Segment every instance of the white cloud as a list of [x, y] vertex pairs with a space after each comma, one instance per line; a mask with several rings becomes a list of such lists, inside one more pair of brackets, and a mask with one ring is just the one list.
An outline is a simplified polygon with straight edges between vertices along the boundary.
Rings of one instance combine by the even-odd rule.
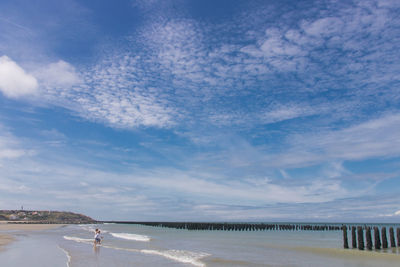
[[2, 159], [14, 159], [30, 153], [29, 151], [23, 149], [20, 144], [18, 140], [9, 132], [8, 132], [6, 128], [0, 124], [0, 165]]
[[377, 216], [382, 217], [389, 217], [400, 216], [400, 210], [397, 211], [393, 213], [385, 214], [380, 214]]
[[168, 127], [174, 123], [174, 109], [168, 102], [162, 90], [152, 87], [148, 87], [147, 81], [150, 77], [142, 76], [146, 69], [142, 69], [141, 62], [130, 54], [103, 54], [96, 65], [81, 69], [79, 73], [71, 64], [62, 61], [40, 68], [36, 73], [43, 85], [43, 100], [54, 105], [62, 106], [73, 111], [78, 115], [89, 120], [103, 123], [116, 128], [133, 128], [143, 126]]
[[303, 54], [303, 52], [301, 48], [296, 45], [295, 45], [283, 40], [281, 35], [279, 31], [275, 29], [273, 30], [268, 30], [267, 33], [267, 37], [268, 37], [262, 44], [260, 48], [263, 53], [263, 55], [267, 57], [278, 56], [297, 56]]
[[71, 86], [82, 81], [75, 69], [72, 65], [62, 60], [57, 61], [59, 62], [52, 63], [46, 66], [41, 68], [35, 72], [36, 76], [40, 79], [43, 84], [50, 87], [59, 86]]
[[318, 37], [325, 35], [334, 35], [341, 31], [343, 27], [343, 22], [338, 18], [330, 17], [326, 17], [324, 18], [318, 19], [310, 23], [311, 22], [303, 22], [301, 26], [304, 31], [308, 34], [313, 36]]
[[263, 124], [269, 124], [283, 121], [301, 117], [309, 116], [321, 111], [321, 109], [316, 107], [300, 106], [295, 104], [289, 103], [284, 104], [286, 105], [271, 105], [255, 112], [244, 112], [240, 110], [236, 110], [229, 113], [224, 113], [220, 111], [210, 111], [208, 115], [208, 121], [216, 125], [232, 126], [233, 125], [247, 125], [250, 127], [254, 125]]
[[16, 194], [25, 194], [30, 192], [30, 188], [25, 186], [24, 184], [18, 183], [14, 181], [6, 179], [2, 179], [0, 176], [0, 191]]
[[0, 124], [0, 183], [2, 178], [1, 173], [4, 169], [11, 162], [17, 161], [24, 157], [34, 155], [35, 151], [28, 147], [24, 147], [20, 140], [10, 133], [7, 128]]
[[0, 159], [7, 159], [18, 158], [22, 156], [26, 153], [24, 150], [18, 149], [10, 149], [0, 146]]
[[35, 77], [27, 73], [15, 62], [6, 56], [2, 56], [0, 59], [0, 91], [6, 96], [12, 98], [16, 98], [24, 96], [31, 95], [37, 93], [38, 83]]
[[113, 55], [111, 59], [107, 58], [92, 69], [88, 70], [85, 74], [86, 86], [75, 92], [76, 93], [67, 99], [80, 105], [77, 109], [81, 116], [97, 121], [101, 121], [118, 128], [131, 128], [143, 126], [164, 127], [168, 127], [174, 124], [174, 115], [178, 117], [174, 108], [169, 102], [168, 98], [161, 88], [149, 88], [146, 82], [149, 77], [143, 77], [142, 72], [147, 70], [142, 70], [138, 60], [127, 55]]
[[361, 160], [376, 157], [392, 157], [400, 155], [400, 140], [398, 137], [400, 130], [400, 114], [391, 114], [340, 130], [330, 131], [322, 131], [318, 132], [292, 135], [287, 137], [289, 148], [285, 153], [278, 155], [271, 155], [267, 156], [269, 163], [273, 165], [282, 166], [297, 166], [320, 163], [330, 161], [357, 160]]
[[[252, 19], [250, 24], [248, 12], [227, 23], [209, 24], [205, 21], [179, 18], [165, 20], [153, 15], [144, 21], [144, 27], [125, 39], [130, 40], [120, 51], [117, 47], [112, 54], [101, 55], [96, 66], [79, 67], [79, 71], [63, 60], [39, 68], [35, 73], [47, 102], [65, 107], [85, 118], [119, 128], [131, 128], [142, 126], [169, 127], [178, 123], [207, 117], [224, 125], [239, 123], [237, 117], [252, 110], [238, 108], [237, 114], [231, 114], [231, 101], [257, 94], [257, 99], [269, 98], [271, 94], [285, 97], [279, 100], [283, 103], [298, 91], [307, 90], [315, 92], [324, 91], [328, 88], [346, 90], [351, 95], [367, 92], [371, 94], [378, 93], [379, 89], [368, 89], [356, 81], [374, 82], [382, 85], [398, 80], [398, 72], [395, 64], [390, 65], [391, 61], [398, 62], [387, 52], [390, 47], [382, 47], [382, 43], [390, 43], [385, 39], [381, 42], [367, 42], [361, 38], [369, 34], [369, 38], [385, 38], [396, 34], [392, 28], [383, 26], [392, 26], [396, 23], [387, 7], [394, 3], [390, 1], [383, 2], [359, 1], [328, 12], [324, 11], [311, 18], [300, 10], [296, 21], [290, 12], [284, 14], [285, 20], [278, 24], [265, 22], [266, 13], [274, 12], [275, 5], [251, 15]], [[251, 104], [253, 111], [265, 114], [265, 120], [252, 121], [259, 123], [295, 118], [309, 112], [293, 109], [285, 109], [274, 111], [265, 108], [265, 101]], [[139, 1], [135, 7], [155, 10], [163, 6], [161, 13], [168, 9], [167, 4], [156, 1]], [[315, 95], [314, 104], [327, 104], [326, 112], [330, 110], [336, 100], [341, 102], [350, 100], [331, 97], [331, 103], [324, 102], [325, 96]], [[382, 92], [390, 96], [396, 95], [390, 88]], [[343, 85], [338, 82], [342, 77], [350, 80]], [[346, 50], [343, 54], [336, 53], [336, 47]], [[295, 70], [297, 77], [284, 77]], [[303, 99], [296, 99], [298, 106], [304, 106]], [[366, 105], [364, 101], [360, 100], [353, 105]], [[374, 56], [374, 58], [363, 57], [363, 54]], [[240, 123], [246, 123], [248, 119], [242, 119]], [[383, 28], [387, 33], [381, 35]]]
[[300, 117], [308, 116], [314, 113], [316, 111], [308, 107], [304, 107], [289, 105], [283, 106], [275, 107], [269, 111], [266, 112], [260, 115], [262, 123], [270, 123], [282, 121]]
[[[392, 66], [386, 67], [390, 60], [382, 60], [384, 73], [368, 62], [380, 61], [382, 48], [379, 41], [366, 46], [361, 37], [370, 32], [373, 39], [380, 34], [372, 23], [379, 20], [381, 25], [387, 23], [385, 19], [386, 9], [370, 10], [372, 5], [366, 7], [371, 13], [356, 5], [348, 5], [342, 9], [320, 14], [313, 18], [291, 21], [291, 13], [286, 14], [289, 22], [276, 25], [265, 23], [250, 26], [244, 18], [239, 16], [235, 22], [212, 25], [192, 19], [174, 19], [166, 21], [154, 17], [144, 22], [144, 27], [125, 39], [129, 41], [123, 49], [116, 48], [111, 54], [100, 55], [95, 66], [80, 67], [78, 71], [70, 64], [62, 60], [38, 69], [35, 73], [45, 92], [44, 97], [48, 103], [62, 106], [89, 120], [101, 122], [116, 128], [132, 128], [141, 126], [168, 127], [189, 121], [207, 118], [211, 121], [223, 125], [247, 123], [251, 120], [253, 124], [274, 122], [314, 114], [320, 111], [333, 116], [346, 116], [346, 112], [337, 113], [331, 112], [335, 105], [335, 101], [342, 103], [350, 100], [338, 97], [330, 99], [330, 103], [326, 103], [326, 98], [317, 94], [329, 88], [347, 90], [351, 96], [367, 89], [356, 81], [371, 81], [384, 83], [398, 79], [398, 73]], [[300, 96], [291, 107], [273, 110], [267, 106], [266, 101], [253, 101], [250, 108], [241, 109], [240, 98], [256, 95], [257, 99], [284, 96], [275, 102], [285, 103], [293, 95]], [[316, 92], [313, 105], [325, 105], [324, 109], [300, 110], [307, 100], [296, 92], [305, 90]], [[358, 51], [356, 57], [351, 54], [337, 54], [335, 48], [344, 48]], [[368, 50], [372, 45], [377, 54], [373, 59], [360, 57], [363, 53], [371, 55]], [[257, 119], [240, 119], [243, 114], [263, 113]], [[244, 37], [237, 42], [226, 36], [226, 31]], [[233, 113], [231, 109], [231, 100], [239, 102], [239, 107]], [[336, 81], [343, 77], [350, 80], [343, 85]], [[361, 107], [365, 102], [358, 99], [353, 105]], [[284, 77], [295, 70], [296, 77]], [[393, 90], [387, 89], [384, 94], [394, 95]], [[370, 89], [369, 94], [377, 93], [377, 89]], [[223, 34], [215, 38], [216, 30]]]
[[153, 172], [153, 176], [149, 175], [145, 176], [132, 176], [130, 180], [143, 186], [149, 186], [152, 188], [158, 188], [170, 192], [175, 192], [186, 195], [190, 198], [197, 198], [201, 199], [205, 198], [211, 201], [234, 204], [255, 203], [259, 205], [269, 203], [315, 203], [331, 201], [340, 198], [357, 195], [361, 192], [352, 191], [351, 193], [341, 186], [340, 181], [326, 180], [316, 180], [312, 181], [308, 184], [298, 185], [278, 184], [264, 178], [260, 179], [246, 179], [242, 181], [230, 181], [214, 174], [212, 179], [208, 179], [200, 175], [196, 176], [191, 173], [182, 173], [172, 170], [160, 170]]

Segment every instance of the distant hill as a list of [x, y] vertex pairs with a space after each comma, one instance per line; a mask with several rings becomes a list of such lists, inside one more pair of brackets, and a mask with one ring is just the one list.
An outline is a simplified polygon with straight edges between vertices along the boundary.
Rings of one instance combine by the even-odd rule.
[[85, 215], [71, 212], [57, 211], [45, 211], [11, 210], [0, 210], [0, 221], [10, 221], [24, 223], [53, 223], [68, 224], [95, 223], [97, 221]]

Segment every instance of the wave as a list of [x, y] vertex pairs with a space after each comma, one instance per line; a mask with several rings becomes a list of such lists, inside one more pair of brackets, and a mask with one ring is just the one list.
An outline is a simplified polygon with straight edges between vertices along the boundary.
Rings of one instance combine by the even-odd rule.
[[159, 255], [164, 257], [170, 259], [183, 263], [187, 263], [192, 264], [192, 265], [201, 267], [205, 266], [205, 264], [199, 260], [205, 257], [210, 256], [210, 254], [200, 252], [196, 252], [180, 250], [168, 250], [164, 251], [154, 250], [140, 250], [140, 252], [147, 254]]
[[93, 239], [88, 239], [76, 237], [70, 236], [63, 236], [64, 239], [73, 241], [82, 243], [86, 243], [91, 244], [93, 243]]
[[67, 259], [66, 266], [69, 267], [71, 266], [71, 258], [72, 260], [70, 253], [66, 250], [59, 246], [57, 247], [64, 252], [67, 257]]
[[91, 232], [95, 232], [96, 229], [98, 229], [103, 233], [108, 233], [108, 231], [104, 230], [94, 226], [83, 225], [79, 225], [79, 227], [83, 230]]
[[147, 235], [142, 235], [126, 233], [113, 233], [111, 232], [110, 234], [115, 237], [123, 239], [138, 241], [141, 241], [146, 242], [150, 241], [150, 237], [146, 236]]
[[[200, 260], [205, 257], [210, 256], [210, 254], [201, 252], [196, 252], [181, 250], [158, 250], [136, 249], [124, 248], [112, 246], [113, 245], [103, 244], [102, 247], [107, 248], [134, 252], [161, 256], [178, 262], [189, 264], [200, 267], [207, 266], [202, 262]], [[86, 239], [77, 237], [65, 236], [64, 235], [64, 239], [82, 243], [92, 244], [93, 240], [91, 239]]]

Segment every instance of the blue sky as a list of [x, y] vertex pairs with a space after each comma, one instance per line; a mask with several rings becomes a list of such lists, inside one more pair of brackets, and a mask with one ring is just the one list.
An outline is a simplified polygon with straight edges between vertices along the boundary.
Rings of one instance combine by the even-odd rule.
[[400, 34], [400, 2], [395, 0], [331, 1], [197, 1], [193, 0], [101, 1], [35, 1], [7, 0], [0, 3], [0, 208], [54, 209], [81, 212], [98, 219], [135, 220], [254, 221], [396, 221], [400, 219]]

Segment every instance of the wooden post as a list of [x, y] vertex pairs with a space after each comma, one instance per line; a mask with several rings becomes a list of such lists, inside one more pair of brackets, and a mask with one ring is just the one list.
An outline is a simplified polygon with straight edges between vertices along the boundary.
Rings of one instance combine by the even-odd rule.
[[396, 244], [394, 235], [394, 231], [393, 227], [390, 227], [389, 230], [390, 239], [391, 247], [396, 247]]
[[347, 231], [347, 227], [344, 225], [342, 226], [343, 234], [343, 246], [346, 250], [347, 249], [349, 248], [348, 243]]
[[400, 228], [398, 228], [396, 229], [397, 241], [397, 246], [400, 247]]
[[379, 231], [379, 228], [375, 226], [374, 229], [374, 233], [375, 245], [375, 249], [380, 249], [381, 247], [381, 243]]
[[357, 229], [358, 245], [358, 249], [360, 250], [364, 250], [364, 237], [363, 230], [362, 226], [358, 226]]
[[357, 248], [356, 232], [356, 230], [355, 226], [352, 226], [352, 248]]
[[382, 227], [381, 231], [382, 237], [382, 248], [388, 248], [388, 244], [386, 232], [386, 227]]
[[367, 227], [366, 232], [366, 240], [367, 246], [366, 246], [368, 250], [372, 250], [372, 244], [371, 229], [370, 227]]

